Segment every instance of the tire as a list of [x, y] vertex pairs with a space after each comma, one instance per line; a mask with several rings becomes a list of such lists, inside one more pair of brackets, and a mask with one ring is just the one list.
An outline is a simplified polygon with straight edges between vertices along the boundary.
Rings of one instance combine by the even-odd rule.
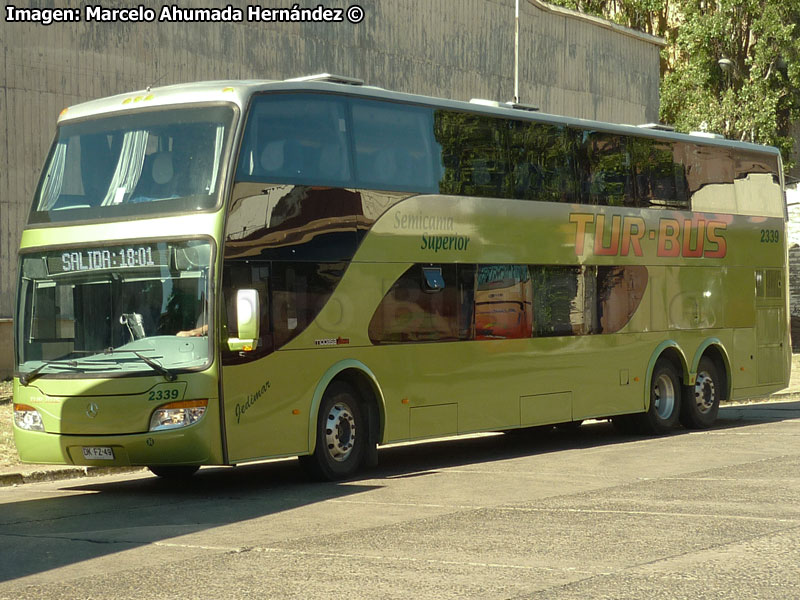
[[301, 457], [301, 462], [311, 476], [317, 479], [332, 481], [345, 479], [354, 475], [360, 467], [364, 459], [365, 447], [368, 437], [366, 422], [357, 395], [351, 386], [343, 382], [333, 382], [323, 395], [318, 414], [315, 451], [312, 455]]
[[722, 388], [718, 369], [715, 363], [707, 357], [703, 357], [699, 362], [696, 379], [694, 386], [687, 386], [684, 390], [683, 400], [681, 404], [680, 421], [687, 429], [706, 429], [711, 427], [717, 418], [721, 396], [724, 392]]
[[176, 466], [172, 465], [154, 465], [147, 468], [155, 475], [161, 478], [174, 480], [183, 479], [187, 479], [196, 473], [199, 468], [197, 465], [180, 465]]
[[650, 392], [650, 401], [648, 411], [637, 416], [642, 432], [658, 435], [666, 434], [676, 427], [681, 410], [681, 392], [682, 388], [679, 373], [670, 361], [660, 360], [656, 363], [651, 377]]

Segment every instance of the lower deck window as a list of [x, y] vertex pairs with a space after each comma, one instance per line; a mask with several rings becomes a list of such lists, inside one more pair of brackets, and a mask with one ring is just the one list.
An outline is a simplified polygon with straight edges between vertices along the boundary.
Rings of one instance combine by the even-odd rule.
[[[408, 269], [395, 283], [381, 302], [369, 325], [369, 337], [374, 344], [465, 340], [510, 339], [615, 333], [627, 325], [641, 302], [649, 278], [645, 266], [568, 266], [500, 264], [484, 265], [417, 265]], [[433, 270], [441, 275], [441, 285], [432, 288], [426, 275]]]

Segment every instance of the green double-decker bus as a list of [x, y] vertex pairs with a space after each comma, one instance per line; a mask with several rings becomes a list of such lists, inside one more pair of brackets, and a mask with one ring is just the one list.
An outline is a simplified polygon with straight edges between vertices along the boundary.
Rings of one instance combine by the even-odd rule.
[[398, 93], [328, 77], [272, 82], [211, 82], [164, 87], [80, 104], [62, 112], [22, 238], [15, 331], [14, 430], [20, 457], [25, 462], [83, 465], [143, 465], [162, 477], [192, 474], [200, 465], [232, 465], [269, 458], [299, 456], [318, 476], [336, 480], [376, 462], [379, 444], [608, 418], [624, 429], [664, 434], [675, 427], [710, 428], [722, 400], [765, 395], [787, 386], [790, 368], [784, 190], [778, 150], [715, 138], [552, 116], [509, 104], [451, 101]]

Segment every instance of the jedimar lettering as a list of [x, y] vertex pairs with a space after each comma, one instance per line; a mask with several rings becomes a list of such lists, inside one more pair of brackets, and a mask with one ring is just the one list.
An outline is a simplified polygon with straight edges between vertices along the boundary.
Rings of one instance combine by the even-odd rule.
[[236, 423], [239, 424], [241, 419], [250, 408], [257, 403], [259, 399], [266, 394], [270, 387], [270, 381], [266, 381], [260, 388], [253, 393], [248, 395], [245, 401], [240, 403], [236, 403], [235, 409]]
[[664, 217], [659, 219], [657, 227], [649, 228], [642, 217], [626, 215], [613, 215], [586, 213], [571, 213], [568, 221], [575, 226], [574, 248], [577, 256], [582, 256], [590, 252], [596, 256], [644, 256], [643, 240], [656, 241], [656, 256], [661, 257], [703, 258], [723, 258], [727, 255], [726, 223], [697, 216], [691, 219]]

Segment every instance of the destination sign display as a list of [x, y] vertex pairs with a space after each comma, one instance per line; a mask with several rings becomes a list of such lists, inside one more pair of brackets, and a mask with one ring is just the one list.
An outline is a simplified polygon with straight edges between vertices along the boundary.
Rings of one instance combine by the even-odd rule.
[[121, 269], [130, 269], [152, 267], [167, 266], [168, 260], [168, 251], [143, 244], [138, 246], [128, 246], [66, 250], [59, 253], [48, 254], [46, 259], [48, 272], [51, 275], [66, 273], [71, 273]]

